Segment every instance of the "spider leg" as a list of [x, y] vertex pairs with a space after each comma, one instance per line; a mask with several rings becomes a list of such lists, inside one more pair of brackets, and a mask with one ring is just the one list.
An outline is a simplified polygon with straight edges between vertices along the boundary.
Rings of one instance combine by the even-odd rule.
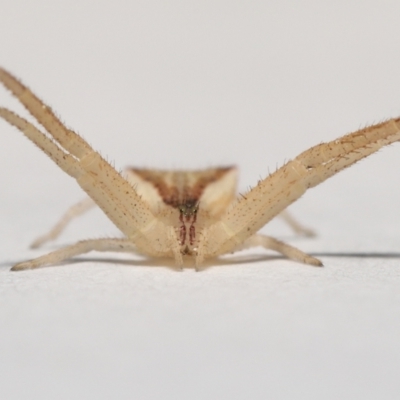
[[259, 246], [278, 252], [290, 259], [296, 261], [306, 264], [316, 266], [323, 266], [322, 262], [318, 259], [313, 257], [290, 245], [272, 237], [260, 234], [255, 234], [249, 238], [241, 245], [236, 247], [233, 251], [237, 251]]
[[[77, 152], [73, 155], [65, 150], [26, 120], [11, 111], [0, 107], [0, 116], [19, 129], [66, 172], [76, 179], [78, 183], [101, 208], [120, 230], [128, 236], [134, 235], [140, 228], [144, 228], [154, 221], [154, 217], [128, 182], [97, 153], [92, 150], [88, 152], [79, 160], [76, 156]], [[75, 134], [83, 143], [83, 149], [87, 145], [79, 136]], [[135, 209], [140, 215], [135, 214]]]
[[42, 132], [29, 122], [6, 108], [0, 107], [0, 117], [1, 117], [12, 125], [16, 127], [25, 134], [25, 136], [38, 146], [43, 151], [62, 169], [67, 173], [73, 177], [78, 176], [83, 173], [83, 170], [76, 159], [76, 158], [65, 152], [59, 147]]
[[73, 131], [65, 127], [55, 115], [52, 110], [39, 99], [25, 86], [5, 70], [0, 67], [0, 82], [15, 95], [27, 109], [47, 131], [48, 135], [42, 132], [25, 119], [4, 108], [0, 108], [0, 116], [20, 130], [41, 149], [68, 174], [74, 177], [83, 190], [92, 198], [108, 217], [122, 232], [134, 242], [141, 251], [153, 255], [172, 255], [170, 240], [160, 240], [160, 234], [165, 233], [165, 224], [156, 218], [147, 205], [139, 196], [131, 185], [82, 138]]
[[312, 237], [316, 236], [316, 235], [315, 231], [300, 223], [289, 211], [290, 210], [285, 209], [277, 216], [280, 217], [293, 231], [293, 232], [299, 235], [307, 237]]
[[[154, 217], [129, 183], [108, 163], [96, 152], [92, 149], [86, 141], [73, 131], [66, 128], [54, 114], [52, 110], [39, 99], [25, 86], [5, 70], [0, 68], [0, 80], [21, 102], [27, 109], [45, 128], [51, 134], [51, 139], [34, 127], [27, 121], [8, 110], [2, 109], [1, 116], [26, 134], [30, 132], [29, 138], [43, 150], [66, 172], [75, 178], [80, 186], [86, 191], [103, 210], [119, 229], [128, 236], [135, 234], [140, 228], [144, 228], [153, 221]], [[60, 162], [60, 158], [66, 157], [66, 162]], [[71, 172], [69, 165], [75, 166]], [[53, 157], [56, 152], [58, 157]]]
[[227, 212], [220, 221], [209, 227], [202, 237], [198, 247], [198, 256], [196, 261], [199, 265], [205, 257], [214, 257], [231, 251], [250, 237], [274, 217], [299, 198], [309, 189], [319, 184], [340, 171], [375, 152], [382, 147], [400, 140], [400, 118], [398, 118], [365, 128], [327, 143], [322, 143], [307, 150], [263, 180], [235, 203]]
[[52, 252], [34, 259], [16, 264], [10, 270], [15, 271], [38, 268], [46, 265], [55, 264], [75, 256], [93, 251], [97, 251], [104, 252], [108, 251], [117, 252], [127, 252], [131, 253], [136, 251], [136, 246], [128, 239], [95, 239], [91, 240], [87, 240], [81, 241], [75, 244]]
[[55, 225], [45, 234], [37, 238], [31, 243], [30, 248], [37, 248], [42, 246], [46, 242], [55, 240], [69, 224], [72, 220], [82, 215], [97, 205], [89, 196], [69, 208]]
[[27, 87], [6, 70], [0, 67], [0, 81], [23, 105], [29, 112], [51, 135], [60, 145], [62, 147], [67, 151], [75, 156], [80, 157], [92, 151], [91, 147], [78, 135], [73, 131], [65, 127], [65, 126], [55, 114], [50, 107], [45, 104]]
[[[48, 232], [38, 237], [31, 243], [30, 248], [34, 249], [40, 247], [47, 242], [57, 239], [66, 228], [74, 219], [79, 217], [89, 211], [97, 205], [90, 197], [87, 197], [75, 204], [69, 207], [67, 210]], [[124, 170], [124, 178], [128, 180], [132, 184], [130, 181], [130, 170]]]

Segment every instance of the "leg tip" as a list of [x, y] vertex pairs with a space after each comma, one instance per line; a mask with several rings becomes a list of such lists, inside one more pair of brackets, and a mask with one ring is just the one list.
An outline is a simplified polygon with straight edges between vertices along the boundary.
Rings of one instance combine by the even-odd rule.
[[11, 271], [20, 271], [30, 269], [36, 268], [29, 262], [23, 262], [21, 263], [15, 264], [11, 269]]
[[320, 259], [314, 258], [313, 258], [312, 262], [310, 264], [317, 267], [322, 267], [324, 266], [322, 262], [323, 261], [318, 260]]

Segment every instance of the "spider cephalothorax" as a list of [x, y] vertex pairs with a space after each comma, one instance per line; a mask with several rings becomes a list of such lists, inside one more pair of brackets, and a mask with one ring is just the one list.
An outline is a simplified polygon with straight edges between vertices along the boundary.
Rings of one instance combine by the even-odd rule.
[[[261, 181], [246, 194], [236, 199], [237, 172], [234, 167], [213, 168], [197, 171], [168, 171], [132, 168], [127, 169], [123, 177], [75, 132], [65, 127], [52, 111], [25, 86], [6, 70], [0, 68], [0, 81], [25, 107], [43, 128], [43, 132], [25, 119], [5, 108], [0, 107], [0, 116], [21, 131], [50, 157], [60, 168], [73, 177], [90, 198], [73, 206], [49, 233], [36, 240], [32, 247], [37, 247], [48, 240], [54, 239], [72, 219], [97, 204], [126, 237], [119, 239], [104, 239], [86, 240], [29, 261], [14, 265], [13, 270], [29, 269], [55, 263], [93, 250], [100, 251], [137, 252], [153, 257], [173, 257], [178, 267], [182, 267], [184, 258], [192, 257], [198, 269], [205, 259], [212, 259], [228, 253], [256, 246], [260, 246], [277, 251], [292, 259], [311, 265], [322, 266], [321, 261], [287, 244], [268, 236], [257, 233], [262, 227], [305, 193], [307, 189], [315, 186], [384, 146], [400, 140], [400, 118], [390, 120], [360, 130], [327, 143], [322, 143], [307, 150]], [[286, 219], [297, 232], [310, 233], [286, 215]]]
[[195, 255], [197, 251], [197, 239], [201, 231], [218, 217], [235, 198], [237, 179], [237, 171], [234, 166], [189, 171], [185, 170], [156, 170], [137, 168], [129, 168], [125, 170], [126, 179], [134, 186], [138, 194], [150, 205], [153, 212], [168, 225], [173, 225], [181, 247], [181, 255]]

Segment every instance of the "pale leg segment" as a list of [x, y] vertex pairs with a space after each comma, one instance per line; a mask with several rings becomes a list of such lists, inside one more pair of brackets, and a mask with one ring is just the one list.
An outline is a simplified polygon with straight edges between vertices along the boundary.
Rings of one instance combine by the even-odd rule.
[[75, 156], [80, 158], [92, 150], [90, 146], [85, 142], [73, 131], [65, 127], [58, 117], [56, 116], [51, 108], [45, 104], [27, 87], [6, 70], [0, 67], [0, 81], [24, 106], [29, 112], [51, 135], [60, 145], [62, 147]]
[[[158, 256], [168, 254], [171, 250], [170, 244], [159, 240], [159, 231], [166, 228], [161, 221], [157, 220], [128, 181], [127, 181], [97, 153], [91, 150], [80, 159], [75, 155], [69, 154], [61, 147], [28, 121], [5, 108], [0, 108], [0, 116], [20, 130], [41, 149], [68, 174], [76, 179], [78, 183], [89, 195], [121, 231], [134, 242], [141, 252]], [[76, 141], [81, 140], [84, 149], [88, 144], [77, 135]], [[176, 263], [181, 263], [179, 258]]]
[[275, 251], [283, 255], [292, 260], [297, 261], [304, 264], [315, 266], [323, 266], [323, 263], [318, 259], [309, 255], [294, 247], [288, 244], [269, 236], [264, 235], [260, 234], [256, 234], [249, 238], [241, 245], [235, 248], [234, 251], [237, 251], [259, 246], [263, 247], [263, 248]]
[[75, 244], [52, 252], [34, 259], [14, 265], [10, 270], [15, 271], [38, 268], [46, 265], [50, 265], [58, 263], [64, 260], [69, 259], [75, 256], [87, 253], [91, 251], [95, 251], [104, 252], [108, 251], [113, 252], [125, 252], [134, 253], [137, 248], [129, 239], [95, 239], [91, 240], [87, 240], [81, 241]]
[[[130, 184], [80, 137], [70, 130], [68, 134], [75, 135], [73, 142], [63, 148], [57, 143], [26, 120], [6, 108], [0, 108], [0, 116], [23, 132], [27, 137], [41, 149], [64, 171], [76, 179], [78, 183], [100, 207], [114, 224], [127, 236], [141, 236], [141, 230], [147, 227], [154, 219], [153, 215], [137, 194]], [[81, 143], [82, 147], [78, 151], [76, 143]], [[75, 153], [69, 153], [72, 149]]]
[[293, 232], [299, 235], [307, 237], [312, 237], [316, 236], [316, 235], [315, 231], [299, 222], [286, 208], [285, 210], [281, 212], [278, 216], [279, 217], [293, 230]]
[[390, 120], [358, 131], [344, 136], [330, 142], [318, 145], [304, 152], [294, 159], [260, 182], [249, 192], [243, 195], [234, 206], [232, 206], [219, 222], [209, 228], [209, 232], [203, 243], [199, 243], [200, 253], [212, 257], [231, 252], [240, 243], [246, 240], [257, 232], [268, 222], [304, 194], [306, 190], [319, 184], [335, 174], [377, 151], [382, 147], [400, 140], [400, 118]]
[[86, 198], [70, 207], [56, 224], [51, 228], [49, 232], [35, 239], [30, 246], [30, 248], [37, 248], [41, 246], [46, 242], [55, 240], [62, 232], [72, 220], [80, 216], [96, 206], [96, 203], [89, 197]]
[[[31, 243], [30, 248], [38, 248], [47, 242], [57, 239], [70, 223], [75, 219], [81, 216], [96, 206], [94, 200], [88, 197], [71, 206], [67, 210], [62, 216], [46, 234], [42, 235], [37, 238]], [[129, 169], [124, 170], [124, 176], [127, 181], [132, 184], [133, 188], [135, 182], [130, 182], [131, 174]]]
[[73, 131], [65, 127], [50, 108], [37, 97], [24, 85], [4, 69], [0, 68], [0, 82], [15, 95], [15, 96], [46, 130], [47, 134], [42, 132], [29, 122], [10, 111], [4, 108], [0, 108], [0, 116], [19, 129], [67, 173], [76, 179], [81, 188], [91, 197], [109, 218], [125, 235], [133, 240], [142, 251], [159, 253], [165, 250], [165, 243], [155, 244], [157, 248], [153, 249], [153, 236], [157, 234], [150, 231], [148, 227], [154, 227], [153, 231], [163, 229], [164, 225], [160, 222], [155, 226], [154, 222], [156, 218], [147, 205], [136, 192], [132, 186], [82, 138]]

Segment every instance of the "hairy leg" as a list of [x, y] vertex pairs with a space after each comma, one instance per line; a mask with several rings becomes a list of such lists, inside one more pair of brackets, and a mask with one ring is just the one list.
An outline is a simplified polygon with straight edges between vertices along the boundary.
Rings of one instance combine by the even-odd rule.
[[260, 181], [257, 186], [241, 197], [233, 207], [229, 209], [220, 221], [209, 228], [203, 237], [199, 247], [197, 263], [201, 263], [203, 257], [213, 257], [230, 252], [240, 244], [256, 233], [263, 226], [301, 196], [309, 189], [317, 185], [360, 160], [374, 153], [384, 146], [400, 140], [400, 118], [398, 118], [365, 128], [327, 143], [322, 143], [307, 150], [266, 178]]
[[46, 265], [55, 264], [78, 255], [87, 253], [91, 251], [97, 251], [104, 252], [108, 251], [115, 252], [128, 252], [133, 253], [136, 249], [135, 245], [128, 239], [94, 239], [88, 240], [81, 241], [75, 244], [52, 252], [37, 258], [14, 265], [11, 270], [15, 271], [38, 268]]
[[[58, 238], [61, 234], [73, 220], [81, 216], [92, 209], [92, 208], [96, 207], [96, 203], [90, 197], [86, 197], [86, 198], [71, 206], [67, 210], [62, 216], [47, 233], [38, 237], [31, 243], [30, 248], [38, 248], [47, 242], [52, 241]], [[135, 188], [136, 181], [132, 181], [132, 175], [133, 175], [129, 169], [126, 169], [122, 172], [126, 180]]]
[[[15, 96], [48, 132], [43, 133], [28, 121], [9, 110], [4, 108], [0, 108], [0, 116], [21, 131], [50, 157], [58, 166], [75, 179], [80, 186], [96, 203], [113, 223], [123, 232], [125, 236], [130, 238], [142, 252], [149, 254], [171, 254], [170, 240], [165, 240], [165, 224], [156, 217], [129, 182], [95, 151], [91, 147], [83, 138], [65, 126], [55, 115], [51, 108], [45, 104], [29, 89], [4, 69], [0, 67], [0, 82], [15, 95]], [[176, 263], [181, 263], [179, 256]]]

